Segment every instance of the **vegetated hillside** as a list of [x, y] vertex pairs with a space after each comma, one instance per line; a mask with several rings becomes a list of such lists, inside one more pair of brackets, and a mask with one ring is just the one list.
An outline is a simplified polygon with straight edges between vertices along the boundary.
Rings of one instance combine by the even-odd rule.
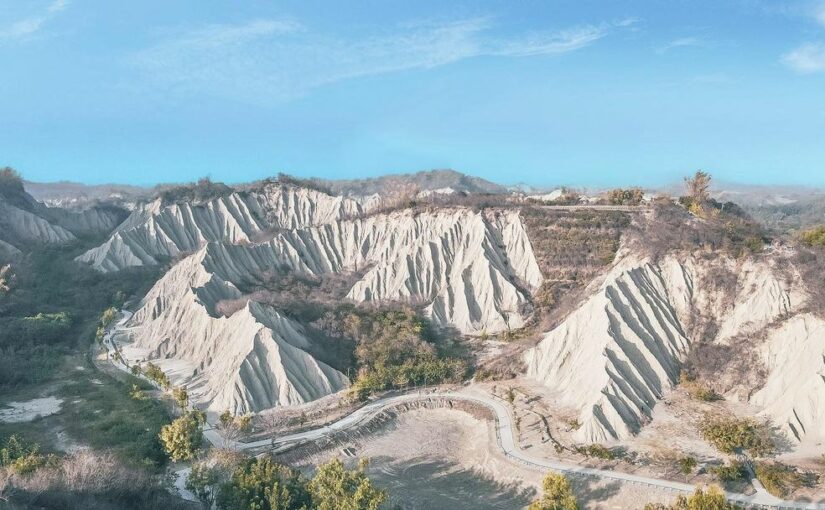
[[100, 237], [107, 234], [126, 216], [126, 212], [118, 208], [110, 206], [97, 206], [79, 211], [69, 211], [58, 208], [50, 208], [35, 200], [24, 190], [22, 179], [11, 168], [0, 169], [0, 257], [12, 257], [44, 245], [59, 245], [73, 242], [80, 238]]
[[768, 227], [780, 231], [785, 231], [802, 228], [825, 223], [825, 197], [819, 196], [782, 204], [762, 204], [745, 206], [746, 210], [756, 219]]
[[[825, 223], [825, 189], [805, 186], [755, 185], [722, 182], [715, 184], [710, 192], [711, 197], [720, 202], [732, 202], [737, 204], [755, 220], [766, 227], [779, 232], [785, 232], [818, 224]], [[678, 183], [666, 188], [662, 191], [676, 195], [681, 194], [682, 184]]]
[[316, 335], [308, 334], [307, 325], [285, 315], [282, 300], [254, 292], [271, 284], [270, 280], [292, 274], [315, 279], [339, 275], [352, 279], [340, 289], [345, 302], [370, 304], [380, 308], [389, 303], [410, 303], [437, 326], [474, 334], [493, 333], [522, 326], [529, 312], [530, 292], [541, 284], [541, 277], [517, 210], [477, 212], [462, 208], [420, 212], [408, 210], [343, 221], [321, 226], [280, 231], [270, 242], [245, 245], [211, 243], [173, 267], [151, 290], [130, 322], [136, 350], [125, 354], [134, 358], [184, 360], [183, 368], [175, 368], [182, 381], [196, 388], [195, 398], [215, 409], [229, 408], [240, 412], [305, 402], [336, 391], [348, 382], [341, 372], [318, 360], [326, 357]]

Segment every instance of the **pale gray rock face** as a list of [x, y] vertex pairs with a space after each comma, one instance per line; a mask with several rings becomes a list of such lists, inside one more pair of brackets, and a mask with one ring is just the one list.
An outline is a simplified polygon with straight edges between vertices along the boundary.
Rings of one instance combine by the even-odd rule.
[[217, 412], [227, 410], [240, 414], [278, 406], [302, 404], [341, 390], [348, 385], [348, 380], [342, 373], [317, 360], [307, 352], [312, 341], [300, 325], [285, 317], [272, 307], [251, 302], [228, 318], [214, 314], [214, 305], [221, 299], [234, 298], [241, 295], [234, 286], [205, 269], [206, 250], [202, 250], [173, 267], [147, 295], [128, 324], [134, 343], [124, 354], [133, 361], [162, 359], [160, 366], [168, 371], [174, 382], [187, 387], [193, 400]]
[[65, 244], [77, 240], [77, 235], [99, 235], [109, 233], [122, 219], [121, 212], [114, 208], [96, 207], [80, 211], [69, 211], [62, 209], [48, 207], [36, 201], [23, 191], [12, 196], [0, 196], [0, 240], [17, 251], [34, 245]]
[[[403, 301], [423, 304], [437, 325], [454, 327], [465, 333], [498, 332], [523, 325], [530, 292], [541, 284], [542, 278], [518, 213], [514, 211], [487, 216], [464, 209], [449, 209], [419, 214], [409, 210], [309, 228], [284, 231], [267, 243], [249, 245], [211, 244], [206, 246], [203, 265], [222, 280], [239, 285], [256, 283], [262, 274], [279, 268], [317, 276], [324, 274], [361, 271], [363, 275], [348, 292], [347, 298], [360, 302], [382, 302]], [[520, 288], [516, 281], [522, 282], [527, 288]]]
[[825, 320], [810, 313], [803, 313], [789, 319], [771, 331], [760, 353], [769, 373], [765, 386], [753, 396], [752, 402], [764, 407], [763, 415], [771, 419], [785, 430], [791, 438], [812, 443], [821, 443], [825, 438], [825, 430], [822, 425], [825, 421]]
[[158, 199], [135, 209], [104, 244], [81, 255], [78, 259], [103, 272], [116, 271], [128, 267], [158, 264], [161, 260], [195, 251], [208, 242], [249, 243], [257, 236], [270, 229], [288, 229], [324, 224], [361, 213], [364, 209], [357, 201], [340, 197], [333, 197], [317, 191], [291, 186], [268, 184], [261, 189], [248, 192], [237, 192], [200, 204], [183, 203], [165, 205]]
[[[701, 314], [709, 315], [720, 326], [713, 342], [726, 343], [735, 335], [759, 331], [787, 318], [805, 302], [805, 293], [778, 275], [776, 267], [766, 261], [698, 260], [688, 256], [669, 256], [655, 263], [645, 259], [637, 259], [631, 254], [620, 260], [602, 280], [593, 284], [589, 298], [556, 328], [546, 334], [539, 344], [525, 353], [528, 376], [546, 385], [562, 404], [579, 410], [577, 439], [584, 442], [598, 442], [624, 438], [636, 433], [651, 418], [652, 408], [677, 383], [681, 367], [691, 345], [689, 325]], [[808, 400], [794, 388], [811, 386], [797, 383], [801, 377], [814, 382], [813, 375], [822, 370], [822, 342], [818, 335], [821, 330], [811, 318], [789, 320], [780, 328], [787, 335], [773, 334], [762, 349], [769, 373], [767, 386], [750, 401], [764, 408], [765, 416], [795, 432], [810, 431], [815, 420], [825, 420], [825, 410], [818, 400], [820, 391], [808, 388], [816, 397]], [[731, 269], [739, 278], [735, 289], [715, 290], [702, 287], [714, 268], [721, 266]], [[805, 364], [805, 375], [799, 375], [796, 361], [806, 357], [817, 361]]]
[[[418, 213], [409, 210], [307, 228], [282, 231], [267, 243], [251, 244], [210, 243], [174, 266], [144, 298], [129, 325], [135, 348], [131, 355], [136, 359], [180, 360], [171, 372], [190, 388], [194, 399], [214, 410], [230, 409], [235, 412], [257, 411], [280, 405], [300, 404], [337, 391], [349, 384], [346, 376], [312, 357], [312, 340], [301, 326], [269, 306], [253, 302], [228, 317], [219, 317], [214, 308], [217, 301], [242, 297], [239, 289], [258, 283], [266, 272], [291, 271], [319, 277], [326, 274], [358, 271], [361, 276], [346, 297], [361, 302], [413, 301], [424, 305], [437, 325], [455, 327], [467, 333], [494, 332], [522, 325], [530, 291], [541, 285], [542, 278], [517, 212], [482, 214], [461, 208]], [[529, 288], [517, 286], [516, 279]]]
[[680, 362], [687, 353], [689, 342], [680, 320], [677, 302], [692, 302], [693, 271], [672, 258], [658, 264], [645, 261], [626, 261], [615, 268], [590, 298], [558, 327], [546, 334], [540, 344], [526, 353], [527, 374], [555, 390], [562, 405], [580, 408], [578, 439], [588, 442], [598, 442], [627, 436], [636, 432], [649, 418], [656, 401], [679, 380]]
[[77, 239], [71, 232], [59, 225], [53, 224], [40, 216], [28, 211], [0, 201], [0, 216], [4, 233], [14, 240], [22, 243], [53, 244], [63, 244]]

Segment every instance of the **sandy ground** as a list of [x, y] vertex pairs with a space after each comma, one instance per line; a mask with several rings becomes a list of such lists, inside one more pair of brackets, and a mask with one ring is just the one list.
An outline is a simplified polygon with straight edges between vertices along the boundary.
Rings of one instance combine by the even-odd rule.
[[14, 423], [29, 422], [38, 417], [43, 417], [58, 413], [64, 400], [51, 396], [48, 397], [38, 398], [22, 402], [8, 402], [0, 410], [0, 421], [10, 423]]
[[[495, 445], [492, 423], [461, 411], [445, 409], [418, 409], [401, 414], [380, 431], [302, 460], [300, 467], [304, 469], [337, 456], [353, 467], [359, 458], [370, 458], [369, 476], [379, 485], [389, 490], [391, 502], [405, 509], [506, 509], [523, 508], [537, 496], [543, 473], [506, 459]], [[669, 502], [676, 497], [671, 492], [612, 481], [577, 477], [571, 479], [580, 502], [584, 508], [603, 509], [625, 509], [642, 508], [646, 502]]]

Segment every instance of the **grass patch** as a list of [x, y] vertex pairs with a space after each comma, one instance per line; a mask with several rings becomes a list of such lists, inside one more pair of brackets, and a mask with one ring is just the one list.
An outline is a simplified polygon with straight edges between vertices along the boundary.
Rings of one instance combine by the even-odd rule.
[[136, 400], [131, 398], [132, 384], [142, 389], [148, 389], [149, 383], [128, 375], [123, 382], [96, 371], [95, 376], [100, 378], [102, 384], [96, 384], [86, 375], [68, 383], [60, 389], [60, 396], [64, 401], [62, 413], [65, 429], [71, 437], [98, 449], [111, 451], [124, 461], [152, 469], [160, 468], [167, 462], [158, 435], [162, 426], [170, 422], [169, 413], [162, 403], [154, 399]]
[[794, 468], [778, 462], [757, 462], [755, 466], [756, 477], [763, 485], [768, 492], [777, 497], [782, 498], [786, 497], [799, 488], [806, 485], [806, 477]]

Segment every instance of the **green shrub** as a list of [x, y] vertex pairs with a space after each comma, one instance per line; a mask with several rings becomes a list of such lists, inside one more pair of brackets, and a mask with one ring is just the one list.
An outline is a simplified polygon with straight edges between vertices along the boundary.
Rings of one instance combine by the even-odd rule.
[[716, 475], [721, 482], [734, 482], [748, 478], [748, 473], [743, 463], [738, 461], [732, 461], [728, 464], [711, 468], [709, 471]]
[[755, 465], [756, 478], [762, 483], [766, 490], [776, 497], [785, 498], [791, 493], [805, 484], [805, 477], [793, 467], [782, 464], [778, 462], [757, 462]]
[[588, 457], [593, 457], [605, 460], [615, 460], [615, 453], [610, 449], [598, 443], [594, 443], [589, 445], [575, 447], [575, 451], [580, 454], [584, 455]]
[[706, 402], [721, 400], [723, 398], [714, 389], [690, 376], [688, 372], [683, 370], [680, 376], [680, 383], [687, 391], [691, 398]]
[[467, 364], [451, 352], [453, 345], [443, 339], [428, 320], [411, 307], [373, 310], [346, 305], [329, 310], [312, 323], [313, 327], [332, 338], [349, 339], [354, 343], [354, 363], [357, 369], [353, 390], [355, 395], [362, 398], [375, 392], [406, 387], [412, 385], [435, 384], [460, 381], [467, 373]]
[[822, 225], [806, 230], [801, 233], [801, 238], [803, 242], [809, 246], [814, 247], [821, 247], [825, 246], [825, 225]]
[[149, 379], [157, 384], [164, 389], [168, 389], [170, 386], [170, 382], [167, 375], [156, 365], [152, 362], [148, 362], [144, 371], [144, 375]]
[[678, 462], [681, 473], [685, 475], [688, 475], [693, 472], [697, 465], [697, 460], [693, 457], [688, 456], [681, 458]]
[[159, 438], [160, 429], [171, 421], [164, 404], [157, 400], [149, 398], [132, 399], [135, 387], [142, 393], [153, 386], [146, 382], [127, 375], [125, 383], [102, 374], [94, 374], [104, 380], [102, 384], [96, 384], [91, 377], [76, 376], [75, 380], [63, 386], [58, 395], [65, 401], [61, 412], [62, 420], [70, 437], [99, 451], [109, 451], [128, 464], [152, 470], [160, 468], [168, 461]]
[[37, 444], [25, 441], [20, 437], [16, 435], [12, 435], [5, 441], [0, 443], [0, 466], [10, 468], [18, 474], [23, 475], [29, 474], [41, 467], [54, 462], [54, 457], [41, 455]]
[[741, 419], [733, 417], [717, 417], [705, 416], [699, 427], [703, 438], [712, 444], [719, 450], [725, 453], [730, 454], [746, 451], [752, 456], [757, 457], [768, 455], [774, 451], [775, 444], [771, 436], [771, 431], [767, 425], [757, 423], [753, 420], [745, 418]]

